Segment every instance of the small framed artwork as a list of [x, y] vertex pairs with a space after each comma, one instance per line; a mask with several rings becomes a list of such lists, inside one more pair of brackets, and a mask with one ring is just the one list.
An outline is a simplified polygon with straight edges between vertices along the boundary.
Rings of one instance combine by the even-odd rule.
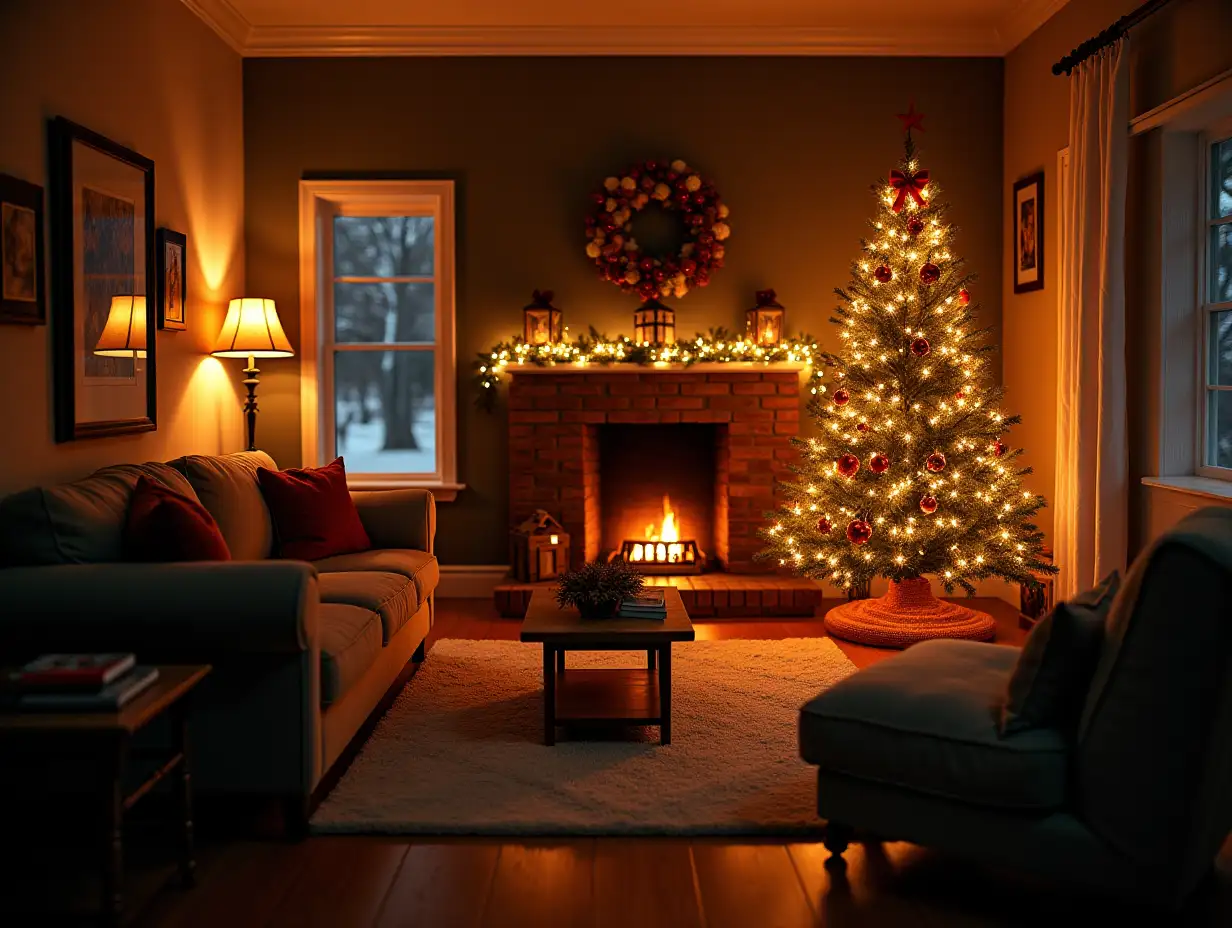
[[156, 235], [157, 273], [156, 289], [158, 324], [159, 329], [181, 331], [186, 329], [186, 235], [166, 228], [159, 228]]
[[1011, 206], [1013, 217], [1014, 253], [1014, 290], [1016, 294], [1042, 289], [1044, 285], [1044, 174], [1040, 172], [1016, 182], [1013, 187]]
[[43, 188], [7, 175], [0, 175], [0, 322], [37, 325], [46, 323], [44, 264], [43, 252], [44, 230]]
[[52, 314], [55, 439], [61, 441], [136, 433], [156, 429], [156, 303], [146, 295], [155, 293], [154, 163], [150, 159], [59, 116], [49, 122]]

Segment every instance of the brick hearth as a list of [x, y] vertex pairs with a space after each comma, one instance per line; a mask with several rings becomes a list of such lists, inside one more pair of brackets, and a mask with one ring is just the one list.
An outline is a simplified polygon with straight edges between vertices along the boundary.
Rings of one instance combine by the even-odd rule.
[[515, 525], [539, 507], [557, 516], [571, 536], [573, 566], [600, 557], [600, 480], [598, 428], [605, 424], [711, 423], [719, 426], [716, 447], [715, 557], [726, 570], [737, 573], [765, 572], [766, 568], [752, 561], [761, 544], [755, 533], [777, 501], [775, 480], [784, 476], [796, 453], [789, 440], [799, 431], [802, 368], [796, 365], [704, 364], [691, 367], [586, 369], [573, 367], [513, 369], [509, 391], [511, 520]]

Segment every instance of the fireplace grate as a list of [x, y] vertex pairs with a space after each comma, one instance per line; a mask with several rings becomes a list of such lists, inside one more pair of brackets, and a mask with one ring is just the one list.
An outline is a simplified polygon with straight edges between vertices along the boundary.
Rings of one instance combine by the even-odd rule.
[[694, 540], [674, 541], [644, 541], [624, 540], [619, 551], [613, 552], [612, 559], [619, 558], [635, 566], [643, 573], [659, 575], [701, 574], [705, 561], [705, 555]]

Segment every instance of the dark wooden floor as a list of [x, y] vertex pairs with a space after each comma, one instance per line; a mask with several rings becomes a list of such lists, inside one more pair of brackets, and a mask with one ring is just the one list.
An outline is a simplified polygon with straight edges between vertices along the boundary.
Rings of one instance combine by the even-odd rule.
[[[826, 853], [819, 844], [715, 839], [585, 839], [519, 842], [493, 839], [413, 840], [372, 837], [315, 837], [296, 844], [274, 841], [223, 841], [202, 847], [198, 887], [189, 893], [167, 888], [146, 905], [135, 922], [143, 928], [295, 926], [423, 926], [427, 928], [573, 928], [796, 928], [800, 926], [958, 926], [1069, 924], [1232, 925], [1232, 842], [1225, 846], [1215, 875], [1180, 916], [1141, 912], [1097, 899], [1079, 897], [904, 843], [853, 845], [845, 878], [833, 878], [822, 865]], [[433, 637], [516, 639], [519, 622], [499, 618], [487, 600], [440, 601]], [[718, 621], [697, 624], [698, 638], [775, 638], [824, 635], [819, 619], [799, 620]], [[994, 601], [984, 601], [998, 619], [998, 640], [1006, 644], [1022, 643], [1014, 609]], [[839, 642], [856, 665], [865, 666], [892, 653]]]

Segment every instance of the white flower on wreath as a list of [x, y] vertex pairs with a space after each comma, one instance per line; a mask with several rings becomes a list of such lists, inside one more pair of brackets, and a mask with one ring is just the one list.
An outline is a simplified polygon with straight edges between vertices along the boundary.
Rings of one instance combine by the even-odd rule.
[[661, 295], [665, 297], [672, 295], [674, 288], [673, 283], [666, 281], [660, 284], [659, 291]]
[[726, 218], [729, 214], [729, 209], [726, 204], [720, 203], [717, 208], [717, 215], [719, 219]]
[[586, 247], [586, 252], [587, 256], [593, 259], [599, 258], [602, 252], [601, 245], [595, 241], [591, 241]]
[[620, 181], [617, 177], [611, 176], [604, 179], [604, 188], [610, 192], [615, 191], [620, 185]]
[[695, 174], [693, 175], [689, 175], [686, 180], [686, 189], [691, 192], [695, 192], [700, 189], [702, 183], [700, 177]]
[[617, 201], [613, 198], [610, 197], [606, 199], [604, 206], [607, 212], [614, 212], [617, 208]]
[[712, 231], [716, 240], [721, 241], [725, 240], [730, 234], [730, 228], [726, 223], [718, 222], [712, 227]]
[[652, 195], [656, 200], [665, 201], [670, 195], [670, 189], [665, 183], [659, 183], [654, 187]]
[[712, 256], [716, 259], [722, 259], [725, 255], [725, 247], [721, 245], [715, 245], [712, 250]]
[[631, 191], [636, 189], [637, 185], [636, 181], [631, 177], [627, 176], [621, 179], [620, 184], [621, 188], [626, 191]]
[[670, 166], [672, 170], [679, 174], [682, 174], [686, 172], [688, 167], [685, 161], [678, 159], [672, 161]]
[[631, 284], [637, 284], [640, 279], [640, 273], [636, 270], [630, 269], [626, 271], [624, 278], [625, 281]]
[[649, 196], [645, 193], [639, 193], [632, 203], [634, 207], [639, 210], [645, 207], [649, 200]]

